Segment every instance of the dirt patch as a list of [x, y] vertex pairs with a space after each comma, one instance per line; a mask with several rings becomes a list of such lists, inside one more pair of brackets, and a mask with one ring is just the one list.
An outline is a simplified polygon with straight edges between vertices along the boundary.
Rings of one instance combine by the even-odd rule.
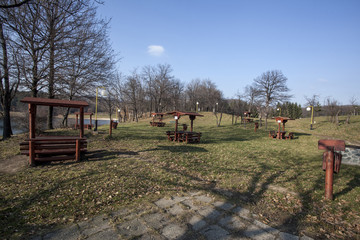
[[0, 159], [0, 172], [3, 173], [15, 173], [27, 166], [28, 156], [24, 155], [18, 155], [5, 159]]

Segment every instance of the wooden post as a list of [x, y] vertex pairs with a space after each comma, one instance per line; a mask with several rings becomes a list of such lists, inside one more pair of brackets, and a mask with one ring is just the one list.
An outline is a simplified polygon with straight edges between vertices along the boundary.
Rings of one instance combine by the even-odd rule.
[[76, 112], [76, 118], [75, 129], [78, 129], [78, 114]]
[[35, 142], [33, 142], [30, 138], [29, 143], [29, 165], [31, 166], [35, 166], [35, 154], [34, 152], [35, 148], [34, 144], [35, 146]]
[[84, 107], [80, 107], [80, 138], [83, 138], [84, 136]]
[[35, 126], [36, 114], [36, 105], [34, 104], [29, 104], [29, 137], [30, 139], [35, 138], [35, 132], [36, 124]]
[[335, 158], [334, 155], [334, 151], [345, 151], [345, 141], [341, 140], [326, 139], [322, 139], [318, 141], [318, 149], [323, 150], [325, 150], [325, 153], [323, 154], [326, 166], [325, 167], [325, 198], [329, 200], [333, 200], [333, 182], [334, 166], [334, 162]]
[[325, 198], [329, 200], [332, 200], [333, 198], [333, 180], [334, 162], [334, 151], [332, 150], [327, 152], [326, 166], [325, 181]]
[[175, 132], [174, 141], [178, 140], [177, 139], [178, 124], [178, 123], [178, 115], [175, 121]]
[[80, 161], [81, 159], [80, 152], [81, 154], [80, 147], [81, 143], [80, 145], [80, 139], [76, 139], [76, 156], [75, 154], [76, 161]]
[[279, 122], [278, 125], [278, 129], [277, 138], [280, 139], [280, 135], [281, 127]]

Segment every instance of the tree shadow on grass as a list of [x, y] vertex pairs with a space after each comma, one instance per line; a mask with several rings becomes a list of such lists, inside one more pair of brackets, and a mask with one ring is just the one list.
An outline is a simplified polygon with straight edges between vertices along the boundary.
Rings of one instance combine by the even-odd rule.
[[[207, 191], [226, 199], [226, 202], [246, 205], [255, 206], [260, 202], [260, 206], [265, 203], [261, 201], [265, 198], [266, 192], [272, 187], [278, 177], [282, 176], [284, 171], [269, 171], [270, 167], [264, 163], [260, 163], [260, 169], [252, 174], [248, 188], [243, 190], [223, 189], [217, 185], [216, 181], [205, 180], [200, 176], [190, 172], [168, 167], [161, 168], [173, 175], [181, 175], [189, 179], [192, 184], [191, 186], [174, 181], [168, 183], [172, 185], [184, 187], [186, 189], [190, 188], [192, 190]], [[311, 214], [314, 210], [313, 203], [313, 195], [315, 191], [323, 189], [323, 175], [319, 175], [315, 180], [312, 187], [304, 190], [300, 181], [301, 177], [304, 173], [298, 172], [287, 181], [295, 181], [298, 187], [296, 197], [299, 199], [301, 207], [299, 211], [294, 214], [287, 213], [280, 210], [276, 212], [282, 215], [280, 218], [276, 217], [278, 219], [278, 223], [273, 222], [272, 227], [279, 229], [280, 231], [287, 232], [294, 234], [300, 234], [301, 230], [304, 225], [304, 221], [307, 215]], [[238, 171], [240, 175], [245, 169], [229, 169], [229, 171]], [[285, 194], [294, 194], [290, 192], [281, 192]], [[258, 235], [262, 235], [260, 231]], [[258, 233], [252, 233], [256, 235]], [[354, 180], [356, 184], [358, 183]]]
[[125, 155], [135, 156], [140, 154], [138, 152], [130, 151], [115, 151], [101, 150], [97, 150], [95, 151], [87, 151], [85, 159], [88, 161], [94, 162], [95, 161], [102, 161], [113, 160], [114, 158], [115, 157], [123, 155], [127, 156]]
[[141, 151], [141, 152], [154, 151], [167, 151], [175, 153], [181, 153], [188, 152], [186, 153], [199, 152], [207, 152], [209, 151], [204, 148], [200, 147], [191, 145], [182, 145], [166, 146], [160, 145], [155, 148], [153, 148]]
[[360, 174], [356, 174], [352, 177], [354, 178], [348, 183], [347, 182], [347, 187], [343, 189], [343, 190], [339, 192], [334, 194], [334, 199], [335, 199], [341, 196], [346, 194], [354, 189], [358, 187], [360, 187]]

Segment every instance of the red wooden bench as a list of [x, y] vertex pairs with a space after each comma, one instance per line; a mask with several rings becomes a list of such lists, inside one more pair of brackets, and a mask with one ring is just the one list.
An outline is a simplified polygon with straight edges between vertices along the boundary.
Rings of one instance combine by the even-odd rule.
[[87, 151], [87, 142], [86, 138], [73, 137], [49, 136], [30, 139], [27, 139], [20, 143], [20, 151], [22, 155], [26, 155], [31, 157], [33, 161], [55, 161], [70, 160], [74, 159], [77, 161], [81, 161], [81, 155]]

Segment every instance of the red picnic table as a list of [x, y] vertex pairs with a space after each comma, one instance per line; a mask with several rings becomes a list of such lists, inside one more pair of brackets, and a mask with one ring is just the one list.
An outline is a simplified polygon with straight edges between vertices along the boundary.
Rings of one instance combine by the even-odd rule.
[[[151, 126], [156, 127], [164, 127], [165, 125], [165, 124], [163, 121], [162, 123], [163, 115], [165, 115], [165, 113], [151, 113], [152, 117], [152, 121], [150, 123]], [[155, 120], [156, 116], [158, 116], [158, 120], [156, 122]]]
[[[275, 131], [270, 131], [270, 132], [269, 136], [274, 138], [281, 139], [292, 139], [293, 137], [293, 133], [288, 133], [290, 134], [286, 136], [285, 125], [288, 120], [294, 120], [292, 119], [287, 117], [283, 117], [279, 116], [280, 117], [275, 117], [275, 119], [278, 124], [278, 130], [275, 134]], [[282, 125], [282, 130], [281, 127], [281, 123]]]
[[[200, 142], [201, 134], [201, 132], [193, 132], [193, 122], [197, 116], [202, 117], [204, 116], [200, 114], [193, 112], [187, 112], [174, 111], [166, 113], [169, 115], [173, 115], [175, 120], [175, 131], [167, 131], [166, 133], [168, 137], [169, 140], [174, 141], [190, 143]], [[190, 131], [186, 131], [187, 127], [183, 126], [183, 131], [179, 131], [178, 128], [178, 120], [179, 120], [181, 116], [185, 116], [185, 115], [189, 116], [189, 118], [191, 121], [191, 126]]]

